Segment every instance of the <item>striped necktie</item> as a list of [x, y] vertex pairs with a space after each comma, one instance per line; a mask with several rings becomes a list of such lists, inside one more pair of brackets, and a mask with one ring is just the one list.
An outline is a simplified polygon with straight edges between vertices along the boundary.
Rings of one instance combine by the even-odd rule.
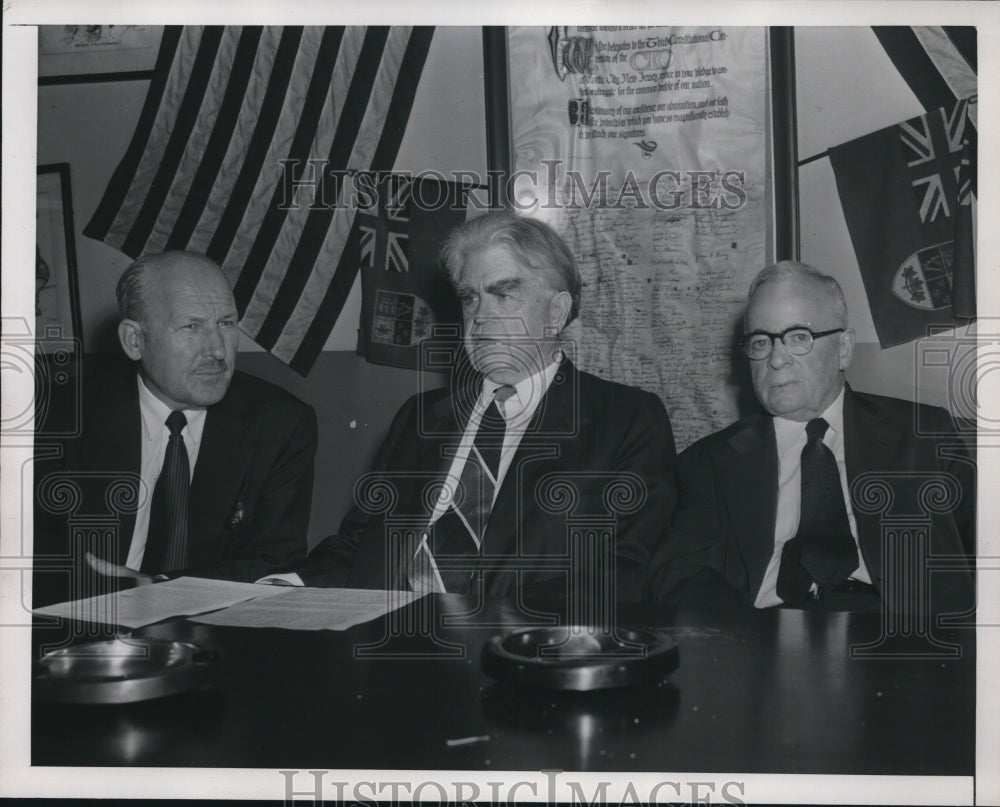
[[149, 527], [141, 568], [142, 573], [155, 575], [183, 569], [188, 565], [187, 550], [187, 527], [190, 478], [189, 459], [181, 432], [188, 422], [182, 411], [172, 411], [166, 421], [170, 434], [165, 452], [163, 465], [155, 486], [151, 503]]
[[[431, 548], [434, 556], [479, 555], [496, 491], [498, 473], [506, 428], [506, 421], [500, 407], [517, 391], [513, 386], [505, 385], [498, 388], [492, 402], [482, 415], [473, 444], [461, 472], [460, 483], [448, 508], [431, 527]], [[439, 585], [429, 579], [427, 557], [419, 557], [427, 545], [422, 543], [410, 574], [411, 586], [416, 590], [440, 590]], [[473, 575], [469, 570], [439, 571], [442, 581], [448, 593], [463, 593], [468, 591]]]

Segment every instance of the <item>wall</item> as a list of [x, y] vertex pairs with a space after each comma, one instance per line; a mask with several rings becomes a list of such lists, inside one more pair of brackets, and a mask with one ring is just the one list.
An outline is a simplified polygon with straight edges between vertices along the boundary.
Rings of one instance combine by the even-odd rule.
[[354, 486], [359, 477], [370, 470], [378, 447], [384, 438], [392, 418], [407, 397], [419, 391], [422, 383], [429, 390], [443, 385], [447, 378], [434, 374], [427, 374], [422, 378], [413, 371], [371, 364], [359, 359], [351, 351], [322, 352], [306, 379], [263, 351], [241, 353], [239, 362], [242, 370], [280, 385], [314, 407], [318, 418], [319, 444], [315, 466], [315, 481], [310, 527], [310, 546], [336, 530], [351, 504]]
[[[361, 304], [360, 282], [356, 282], [321, 356], [307, 378], [303, 378], [276, 360], [243, 335], [239, 368], [280, 384], [315, 407], [319, 418], [320, 440], [310, 535], [311, 543], [334, 531], [350, 504], [354, 481], [367, 470], [396, 410], [406, 398], [420, 389], [440, 386], [446, 379], [434, 374], [421, 379], [415, 372], [368, 364], [354, 355]], [[69, 162], [71, 173], [84, 344], [88, 353], [118, 353], [114, 290], [117, 278], [131, 260], [117, 250], [81, 235], [128, 143], [141, 111], [148, 82], [126, 82], [43, 86], [38, 91], [38, 164]], [[409, 172], [468, 170], [486, 175], [481, 29], [473, 27], [440, 27], [436, 30], [395, 168]]]

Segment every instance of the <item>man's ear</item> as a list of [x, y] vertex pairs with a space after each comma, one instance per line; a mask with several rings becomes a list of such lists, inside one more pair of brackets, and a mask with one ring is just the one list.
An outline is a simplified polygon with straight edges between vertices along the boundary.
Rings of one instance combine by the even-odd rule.
[[126, 355], [131, 359], [136, 361], [141, 359], [143, 347], [143, 340], [142, 327], [140, 323], [134, 320], [124, 319], [118, 324], [118, 335], [120, 343]]
[[572, 296], [566, 291], [560, 291], [554, 295], [549, 304], [549, 323], [561, 330], [568, 324], [572, 307]]
[[855, 346], [856, 336], [854, 330], [849, 328], [840, 334], [839, 351], [839, 366], [841, 371], [845, 371], [851, 363]]

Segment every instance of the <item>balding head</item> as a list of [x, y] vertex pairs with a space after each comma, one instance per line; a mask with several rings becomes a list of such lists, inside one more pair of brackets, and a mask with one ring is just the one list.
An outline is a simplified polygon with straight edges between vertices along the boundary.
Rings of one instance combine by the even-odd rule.
[[217, 264], [205, 256], [198, 253], [186, 251], [169, 251], [141, 257], [132, 263], [122, 274], [117, 284], [116, 293], [120, 318], [142, 321], [146, 312], [146, 301], [151, 294], [150, 283], [154, 286], [162, 275], [176, 272], [191, 273], [205, 272], [205, 276], [217, 275], [218, 279], [228, 287], [228, 283]]
[[142, 257], [126, 269], [118, 283], [117, 292], [120, 315], [119, 338], [125, 353], [140, 364], [140, 371], [148, 388], [172, 409], [199, 409], [216, 403], [225, 395], [232, 377], [238, 343], [237, 314], [231, 289], [220, 268], [210, 259], [195, 253], [177, 251]]
[[845, 296], [841, 287], [835, 278], [820, 271], [809, 264], [790, 260], [783, 260], [762, 269], [751, 282], [748, 294], [747, 307], [748, 311], [757, 293], [766, 285], [774, 283], [783, 283], [800, 288], [809, 287], [826, 300], [826, 305], [838, 325], [844, 328], [848, 328], [848, 314]]

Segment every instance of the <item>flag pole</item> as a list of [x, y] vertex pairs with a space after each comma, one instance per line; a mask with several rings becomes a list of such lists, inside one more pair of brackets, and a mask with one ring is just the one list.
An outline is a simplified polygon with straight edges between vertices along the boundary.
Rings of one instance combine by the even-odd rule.
[[773, 195], [775, 222], [775, 260], [799, 260], [801, 256], [796, 118], [794, 34], [793, 27], [769, 27], [772, 122], [774, 191]]
[[507, 66], [507, 41], [506, 28], [502, 26], [483, 26], [483, 41], [486, 129], [487, 164], [490, 187], [490, 207], [501, 208], [506, 206], [505, 186], [511, 171], [511, 156], [508, 79]]

